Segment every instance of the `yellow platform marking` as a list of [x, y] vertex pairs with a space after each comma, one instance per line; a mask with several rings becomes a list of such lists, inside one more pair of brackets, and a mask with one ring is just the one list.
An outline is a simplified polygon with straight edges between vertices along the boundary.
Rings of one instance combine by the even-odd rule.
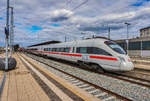
[[24, 55], [21, 55], [25, 58], [28, 59], [33, 66], [39, 69], [55, 80], [62, 85], [71, 91], [75, 94], [81, 97], [83, 100], [88, 101], [101, 101], [101, 100], [90, 94], [76, 86], [73, 85], [65, 80], [54, 74], [50, 72], [46, 69], [40, 65], [34, 62], [33, 61], [32, 59]]
[[28, 66], [42, 79], [47, 85], [47, 86], [51, 89], [58, 95], [61, 100], [66, 101], [74, 101], [72, 99], [61, 90], [52, 83], [42, 74], [37, 70], [35, 69], [37, 68], [35, 68], [31, 65], [25, 61]]

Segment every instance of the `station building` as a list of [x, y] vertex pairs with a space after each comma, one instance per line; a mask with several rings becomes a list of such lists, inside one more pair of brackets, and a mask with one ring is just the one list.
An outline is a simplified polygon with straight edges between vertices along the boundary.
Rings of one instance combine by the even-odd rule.
[[140, 37], [150, 37], [150, 27], [146, 27], [141, 29], [140, 30]]
[[[150, 27], [148, 27], [140, 29], [140, 37], [135, 38], [131, 39], [128, 40], [129, 44], [128, 51], [129, 49], [128, 53], [129, 52], [128, 54], [131, 56], [150, 56]], [[125, 39], [121, 40], [115, 40], [118, 44], [126, 50], [127, 48], [127, 44], [126, 40], [128, 39]]]

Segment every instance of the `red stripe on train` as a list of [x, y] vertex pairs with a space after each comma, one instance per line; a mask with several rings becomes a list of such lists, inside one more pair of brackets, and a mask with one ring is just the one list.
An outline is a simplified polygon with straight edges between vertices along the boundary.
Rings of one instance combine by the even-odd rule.
[[[78, 57], [82, 57], [82, 54], [75, 54], [61, 53], [52, 52], [44, 51], [35, 51], [38, 52], [52, 54], [62, 55], [73, 56]], [[109, 57], [95, 56], [89, 56], [89, 58], [96, 59], [100, 59], [109, 60], [118, 61], [118, 59]]]
[[82, 55], [80, 54], [74, 54], [62, 53], [50, 52], [44, 51], [40, 51], [38, 52], [44, 53], [53, 54], [64, 55], [71, 56], [82, 57]]
[[118, 61], [118, 59], [109, 57], [105, 57], [97, 56], [89, 56], [89, 58], [96, 59], [100, 59], [109, 60]]

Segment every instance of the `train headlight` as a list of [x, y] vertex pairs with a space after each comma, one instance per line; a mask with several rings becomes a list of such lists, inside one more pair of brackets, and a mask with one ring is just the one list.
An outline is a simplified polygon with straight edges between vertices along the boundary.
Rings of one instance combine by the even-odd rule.
[[129, 57], [128, 62], [131, 62], [131, 59]]
[[125, 59], [122, 57], [118, 57], [121, 61], [125, 62]]

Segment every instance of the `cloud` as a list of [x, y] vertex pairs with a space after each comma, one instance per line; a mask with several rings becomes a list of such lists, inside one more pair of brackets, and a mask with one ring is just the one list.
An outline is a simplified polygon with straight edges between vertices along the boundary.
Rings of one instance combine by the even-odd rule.
[[54, 10], [51, 14], [52, 17], [51, 18], [52, 21], [55, 22], [67, 20], [73, 15], [73, 12], [69, 10], [63, 9], [59, 9], [61, 10]]
[[[83, 0], [46, 0], [12, 0], [10, 5], [15, 7], [14, 10], [14, 15], [15, 21], [14, 19], [15, 26], [14, 31], [15, 29], [15, 43], [19, 43], [22, 45], [27, 46], [36, 43], [53, 40], [57, 40], [64, 41], [65, 35], [69, 41], [76, 39], [82, 39], [81, 31], [87, 34], [84, 36], [90, 37], [94, 34], [97, 35], [101, 35], [107, 37], [108, 27], [112, 28], [111, 29], [111, 39], [119, 39], [126, 38], [126, 26], [123, 22], [128, 22], [132, 24], [129, 27], [130, 37], [134, 36], [139, 36], [139, 29], [145, 27], [150, 26], [149, 21], [150, 23], [150, 4], [149, 0], [108, 0], [110, 1], [104, 0], [90, 0], [80, 7], [80, 6], [83, 2]], [[6, 0], [0, 0], [0, 9], [1, 15], [0, 15], [3, 19], [0, 18], [0, 45], [5, 43], [4, 39], [5, 39], [3, 32], [5, 25], [6, 21]], [[139, 2], [144, 1], [144, 4], [141, 6], [131, 6]], [[79, 7], [77, 10], [72, 11], [75, 7]]]

